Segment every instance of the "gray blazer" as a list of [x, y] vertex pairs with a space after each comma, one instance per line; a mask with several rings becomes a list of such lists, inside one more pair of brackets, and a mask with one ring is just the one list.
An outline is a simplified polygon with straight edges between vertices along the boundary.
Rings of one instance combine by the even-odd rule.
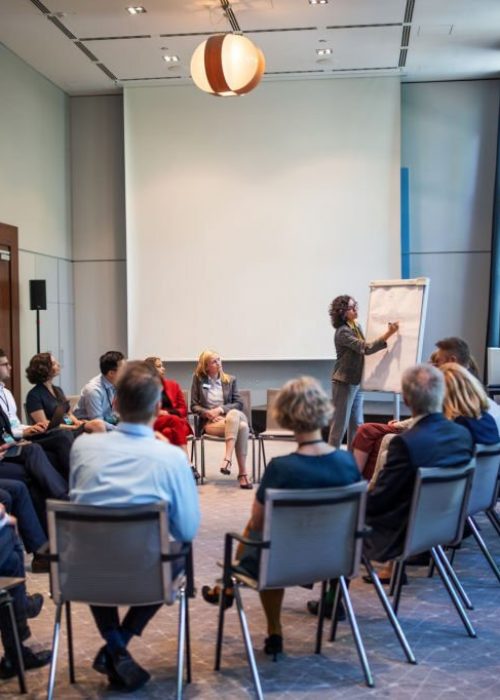
[[[191, 390], [191, 412], [200, 416], [204, 423], [203, 414], [209, 407], [207, 400], [207, 396], [208, 390], [204, 385], [208, 383], [208, 377], [199, 378], [195, 375], [193, 375]], [[228, 374], [230, 380], [226, 383], [222, 382], [223, 400], [224, 402], [222, 407], [225, 415], [232, 409], [243, 410], [243, 403], [237, 387], [236, 378]]]
[[333, 370], [332, 379], [336, 381], [354, 385], [360, 384], [362, 375], [364, 360], [364, 355], [372, 354], [379, 351], [387, 346], [386, 341], [379, 338], [371, 343], [365, 341], [361, 327], [358, 326], [362, 338], [360, 339], [354, 330], [350, 328], [347, 324], [344, 324], [336, 329], [334, 341], [337, 357]]

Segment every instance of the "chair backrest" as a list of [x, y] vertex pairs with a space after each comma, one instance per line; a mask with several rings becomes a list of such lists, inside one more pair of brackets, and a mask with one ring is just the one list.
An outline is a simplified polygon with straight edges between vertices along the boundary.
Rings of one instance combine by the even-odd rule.
[[173, 603], [175, 599], [175, 589], [172, 583], [172, 563], [166, 558], [172, 554], [168, 533], [167, 504], [162, 501], [145, 505], [118, 507], [89, 506], [49, 500], [47, 504], [47, 514], [51, 560], [50, 571], [51, 594], [56, 603], [70, 600], [98, 605], [142, 605], [160, 603]]
[[416, 478], [402, 558], [417, 554], [439, 545], [451, 545], [459, 542], [462, 537], [467, 508], [475, 465], [474, 459], [467, 464], [459, 467], [418, 468]]
[[468, 504], [467, 514], [471, 516], [479, 512], [493, 507], [496, 503], [498, 487], [498, 478], [500, 466], [500, 443], [492, 445], [482, 445], [478, 444], [476, 447], [476, 467], [473, 478], [471, 491]]
[[242, 389], [238, 391], [242, 400], [243, 406], [242, 410], [247, 418], [248, 424], [252, 431], [252, 416], [251, 395], [251, 391], [249, 390]]
[[279, 393], [279, 389], [267, 389], [267, 398], [266, 421], [266, 430], [273, 430], [277, 429], [281, 430], [281, 427], [276, 420], [273, 415], [273, 405], [277, 395]]
[[367, 483], [363, 481], [346, 487], [306, 490], [288, 490], [268, 489], [266, 495], [263, 540], [270, 543], [270, 548], [262, 550], [259, 571], [259, 589], [301, 585], [343, 576], [355, 576], [359, 565], [362, 544], [361, 535], [364, 524]]
[[78, 394], [76, 395], [69, 395], [66, 397], [69, 403], [70, 407], [70, 411], [72, 412], [75, 407], [80, 399], [80, 395]]

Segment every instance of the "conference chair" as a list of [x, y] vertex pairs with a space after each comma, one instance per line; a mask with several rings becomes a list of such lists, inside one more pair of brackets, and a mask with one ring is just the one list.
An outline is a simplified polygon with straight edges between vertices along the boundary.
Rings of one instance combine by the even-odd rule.
[[[366, 494], [366, 481], [345, 487], [307, 490], [286, 490], [270, 489], [266, 491], [265, 511], [262, 541], [249, 540], [236, 533], [227, 533], [225, 537], [224, 560], [215, 659], [215, 670], [220, 670], [222, 653], [224, 621], [228, 588], [233, 589], [247, 657], [257, 697], [264, 698], [251, 639], [239, 587], [244, 585], [256, 591], [297, 586], [318, 582], [323, 582], [316, 637], [315, 653], [321, 653], [322, 637], [325, 607], [326, 582], [330, 579], [338, 579], [342, 597], [346, 605], [347, 614], [367, 686], [373, 686], [373, 679], [345, 580], [357, 575], [361, 554], [362, 539], [365, 534], [364, 521]], [[260, 551], [260, 564], [258, 578], [254, 578], [233, 563], [233, 541], [257, 547]]]
[[[498, 480], [500, 464], [500, 443], [493, 445], [476, 445], [476, 465], [467, 510], [467, 522], [482, 553], [499, 582], [500, 582], [500, 571], [480, 533], [474, 518], [478, 513], [493, 510], [496, 504], [498, 492]], [[456, 547], [451, 553], [450, 564], [453, 564], [454, 556], [457, 551]]]
[[265, 431], [261, 432], [258, 437], [258, 481], [261, 481], [262, 469], [262, 463], [264, 471], [267, 466], [267, 462], [265, 452], [265, 441], [295, 441], [294, 434], [291, 430], [282, 429], [276, 420], [273, 415], [273, 404], [280, 389], [267, 389], [267, 395], [266, 422], [266, 427]]
[[[251, 395], [250, 390], [241, 389], [239, 392], [243, 405], [242, 411], [246, 416], [249, 428], [249, 441], [252, 447], [252, 480], [255, 480], [255, 441], [256, 437], [252, 425], [252, 418]], [[225, 442], [225, 438], [208, 434], [198, 427], [197, 431], [199, 435], [201, 463], [201, 482], [203, 485], [205, 478], [205, 441], [218, 442]]]
[[417, 472], [406, 535], [402, 553], [395, 561], [391, 591], [393, 595], [393, 609], [397, 614], [401, 596], [405, 563], [409, 557], [429, 551], [446, 590], [469, 636], [476, 637], [475, 631], [459, 598], [463, 599], [467, 607], [472, 607], [459, 580], [449, 562], [444, 551], [444, 547], [456, 545], [462, 538], [463, 531], [475, 467], [474, 459], [465, 466], [454, 468], [419, 468]]
[[18, 669], [17, 670], [20, 694], [27, 694], [27, 688], [25, 680], [24, 666], [20, 640], [14, 610], [13, 600], [8, 591], [18, 585], [24, 583], [25, 578], [4, 577], [0, 577], [0, 607], [6, 607], [9, 614], [9, 622], [12, 628], [16, 652]]
[[49, 676], [47, 698], [53, 700], [62, 611], [65, 606], [66, 616], [70, 683], [75, 683], [75, 674], [70, 602], [77, 602], [100, 606], [126, 606], [160, 604], [172, 605], [179, 599], [179, 610], [176, 699], [182, 699], [184, 655], [186, 659], [186, 681], [191, 682], [191, 667], [188, 598], [194, 595], [191, 544], [172, 543], [169, 539], [167, 504], [162, 502], [136, 506], [117, 507], [89, 506], [49, 500], [47, 506], [50, 553], [50, 588], [52, 598], [56, 606], [53, 639], [52, 659]]

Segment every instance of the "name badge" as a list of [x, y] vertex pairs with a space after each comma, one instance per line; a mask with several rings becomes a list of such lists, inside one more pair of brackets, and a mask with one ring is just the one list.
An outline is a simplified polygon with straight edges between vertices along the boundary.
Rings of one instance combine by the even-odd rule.
[[210, 384], [204, 384], [201, 386], [205, 389], [210, 389]]

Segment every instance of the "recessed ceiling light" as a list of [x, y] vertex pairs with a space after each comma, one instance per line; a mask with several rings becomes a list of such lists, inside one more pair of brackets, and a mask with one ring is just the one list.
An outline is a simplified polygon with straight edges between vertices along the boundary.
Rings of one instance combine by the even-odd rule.
[[166, 62], [169, 63], [175, 63], [179, 62], [180, 58], [176, 55], [164, 55], [163, 57]]
[[134, 15], [143, 14], [147, 12], [147, 10], [142, 6], [131, 6], [126, 8], [126, 10], [129, 14]]
[[332, 49], [330, 48], [322, 48], [320, 49], [316, 49], [316, 52], [318, 56], [322, 56], [331, 55], [332, 53]]
[[308, 0], [309, 4], [312, 5], [324, 5], [328, 4], [328, 0]]

